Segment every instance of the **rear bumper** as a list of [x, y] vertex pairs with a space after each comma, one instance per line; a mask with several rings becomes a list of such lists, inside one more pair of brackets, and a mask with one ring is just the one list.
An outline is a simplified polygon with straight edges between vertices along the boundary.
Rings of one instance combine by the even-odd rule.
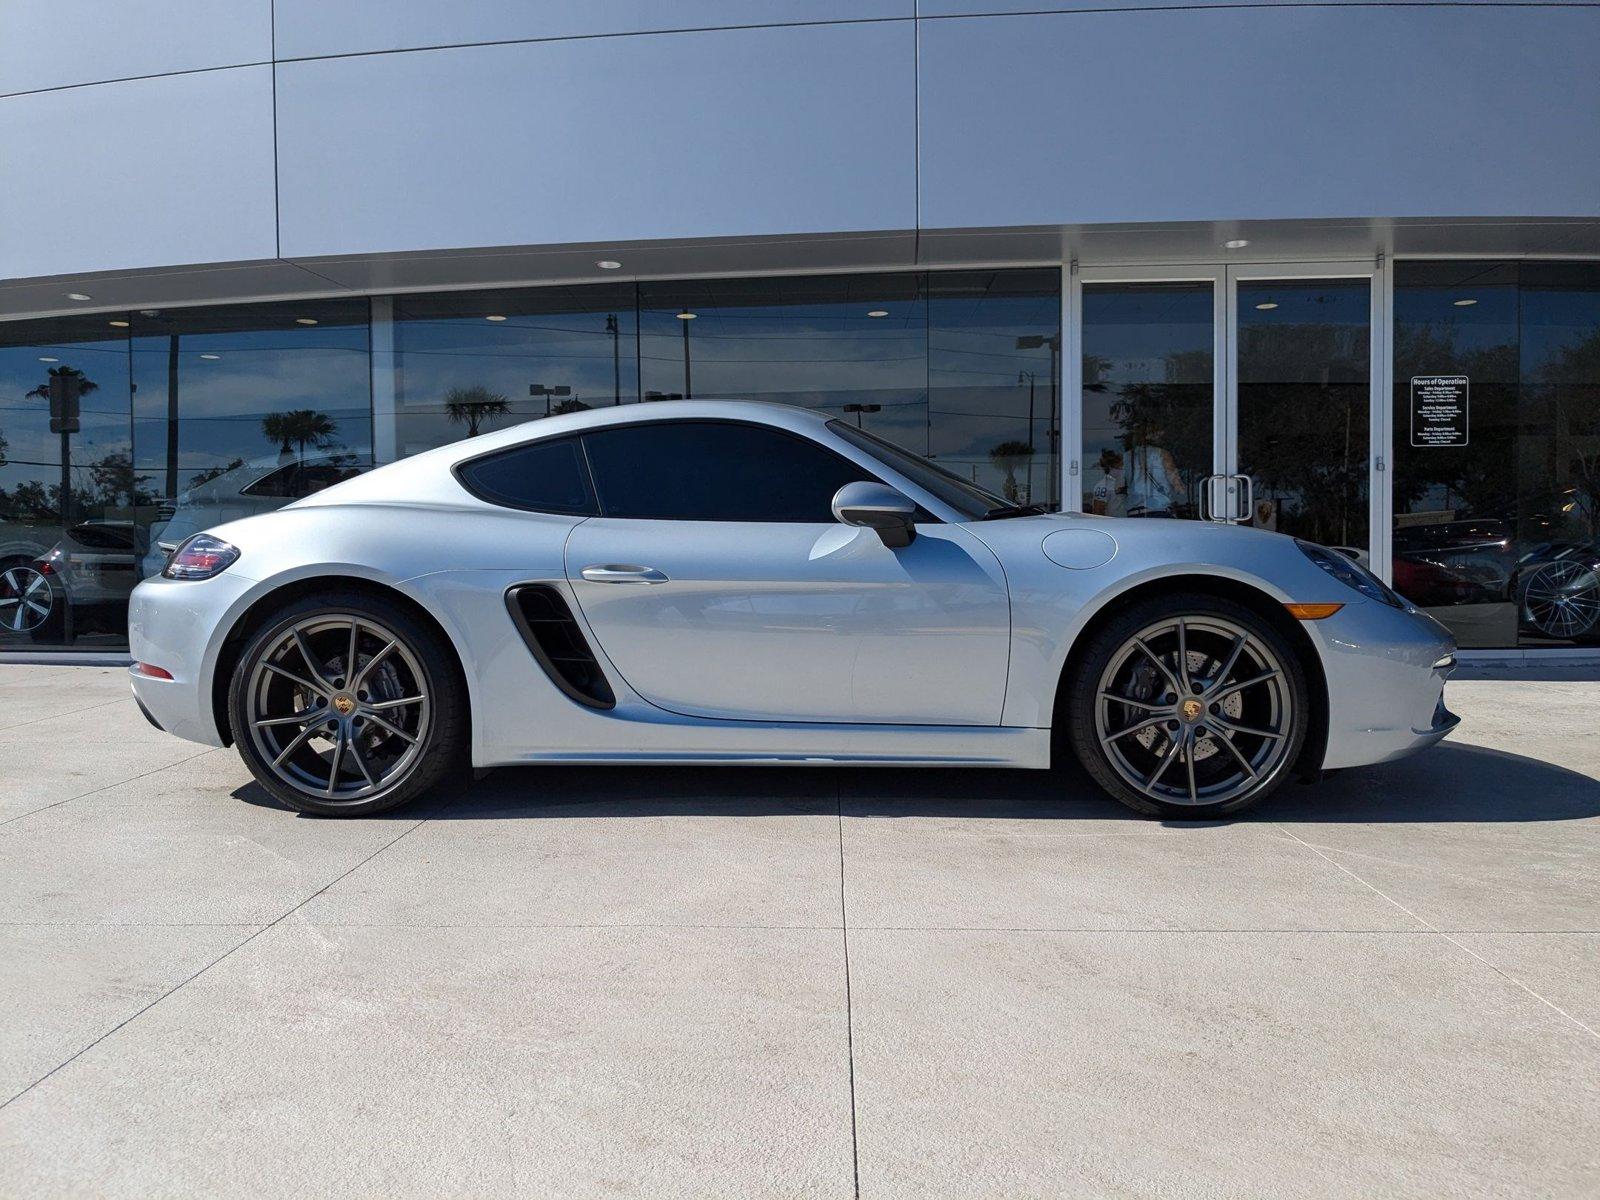
[[134, 589], [129, 604], [129, 652], [136, 663], [148, 663], [170, 672], [172, 679], [155, 678], [130, 667], [130, 682], [137, 703], [152, 724], [179, 737], [213, 747], [226, 744], [212, 708], [212, 685], [222, 642], [235, 617], [247, 604], [254, 581], [227, 573], [202, 581], [147, 580]]
[[1426, 749], [1448, 735], [1460, 722], [1444, 703], [1444, 684], [1455, 667], [1453, 638], [1441, 625], [1414, 609], [1402, 610], [1364, 599], [1326, 620], [1307, 623], [1309, 633], [1319, 641], [1329, 692], [1329, 729], [1323, 768], [1331, 769], [1387, 762]]

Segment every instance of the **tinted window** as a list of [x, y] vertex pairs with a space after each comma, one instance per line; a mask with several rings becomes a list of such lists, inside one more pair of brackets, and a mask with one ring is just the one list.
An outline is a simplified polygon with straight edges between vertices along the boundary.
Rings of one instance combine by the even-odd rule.
[[594, 515], [595, 509], [578, 441], [569, 438], [532, 443], [464, 464], [458, 469], [462, 481], [474, 494], [492, 503], [530, 510], [569, 514]]
[[607, 430], [584, 436], [603, 510], [606, 516], [644, 519], [822, 523], [833, 521], [830, 506], [833, 495], [844, 483], [873, 478], [861, 468], [807, 440], [771, 428], [736, 423], [666, 422]]

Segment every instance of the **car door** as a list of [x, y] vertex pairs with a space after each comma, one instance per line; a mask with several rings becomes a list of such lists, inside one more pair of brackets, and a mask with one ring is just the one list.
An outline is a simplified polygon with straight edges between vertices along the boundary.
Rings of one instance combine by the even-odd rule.
[[574, 527], [566, 545], [566, 571], [575, 596], [604, 653], [634, 692], [663, 709], [699, 717], [826, 723], [998, 724], [1003, 706], [1009, 638], [1009, 603], [1000, 564], [981, 541], [954, 523], [922, 522], [910, 546], [890, 550], [874, 532], [838, 524], [830, 514], [831, 495], [845, 483], [874, 477], [866, 469], [798, 434], [753, 422], [686, 420], [649, 422], [589, 432], [583, 438], [602, 513]]

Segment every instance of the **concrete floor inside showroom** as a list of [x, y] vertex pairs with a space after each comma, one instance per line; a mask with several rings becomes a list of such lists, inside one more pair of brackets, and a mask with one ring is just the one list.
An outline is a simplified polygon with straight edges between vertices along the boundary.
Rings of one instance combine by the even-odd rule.
[[359, 822], [300, 818], [269, 801], [232, 752], [188, 745], [146, 725], [118, 668], [0, 665], [0, 1196], [1165, 1196], [1595, 1196], [1600, 1190], [1600, 689], [1594, 671], [1452, 682], [1447, 698], [1465, 721], [1449, 742], [1419, 758], [1293, 786], [1245, 820], [1195, 825], [1149, 823], [1098, 797], [1078, 772], [527, 768], [462, 782], [422, 805]]

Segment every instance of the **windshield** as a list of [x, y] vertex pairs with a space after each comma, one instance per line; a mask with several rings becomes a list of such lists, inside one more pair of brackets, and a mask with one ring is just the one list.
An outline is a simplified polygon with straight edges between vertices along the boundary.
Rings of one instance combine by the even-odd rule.
[[1039, 508], [1015, 505], [929, 460], [882, 438], [838, 420], [827, 423], [830, 430], [935, 496], [971, 521], [1043, 511]]

